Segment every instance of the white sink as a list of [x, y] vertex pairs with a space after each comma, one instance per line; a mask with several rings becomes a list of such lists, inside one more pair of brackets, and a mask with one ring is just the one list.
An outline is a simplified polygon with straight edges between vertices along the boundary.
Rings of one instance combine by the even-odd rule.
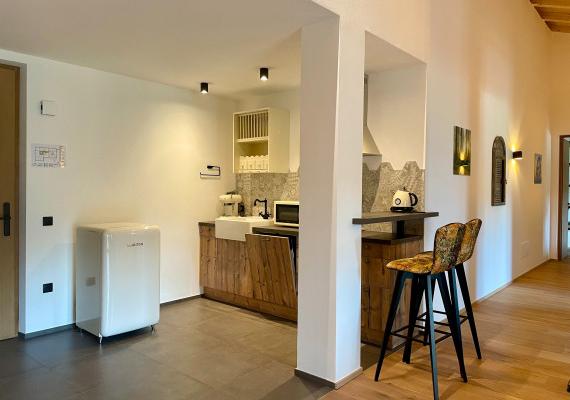
[[247, 217], [218, 217], [215, 221], [215, 234], [216, 238], [240, 241], [245, 241], [245, 235], [252, 233], [252, 227], [273, 225], [273, 219], [268, 219], [266, 220], [259, 216], [249, 216]]

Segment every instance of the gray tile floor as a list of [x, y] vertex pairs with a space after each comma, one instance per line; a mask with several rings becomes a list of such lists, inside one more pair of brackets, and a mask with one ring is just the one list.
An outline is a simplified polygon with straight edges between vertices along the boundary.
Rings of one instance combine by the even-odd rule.
[[[144, 330], [110, 339], [100, 347], [94, 336], [71, 330], [27, 340], [15, 339], [0, 342], [0, 399], [50, 399], [67, 400], [110, 399], [288, 399], [317, 399], [328, 392], [327, 388], [295, 377], [293, 371], [296, 364], [296, 328], [294, 324], [272, 319], [231, 306], [203, 299], [196, 299], [161, 307], [161, 322], [154, 333]], [[377, 356], [377, 349], [364, 347], [362, 355], [363, 368], [373, 364]]]

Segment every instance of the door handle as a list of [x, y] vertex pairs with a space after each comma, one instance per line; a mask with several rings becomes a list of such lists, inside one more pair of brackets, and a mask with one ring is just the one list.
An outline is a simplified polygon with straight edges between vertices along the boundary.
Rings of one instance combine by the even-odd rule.
[[11, 208], [10, 203], [6, 202], [7, 203], [3, 203], [2, 211], [2, 215], [0, 218], [3, 222], [3, 236], [8, 237], [11, 235]]

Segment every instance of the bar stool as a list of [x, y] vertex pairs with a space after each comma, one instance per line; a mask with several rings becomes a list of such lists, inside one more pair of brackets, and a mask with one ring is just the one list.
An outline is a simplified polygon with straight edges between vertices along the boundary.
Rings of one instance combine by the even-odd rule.
[[[413, 334], [415, 328], [425, 328], [421, 325], [417, 325], [419, 309], [424, 291], [427, 310], [425, 321], [429, 330], [429, 340], [433, 390], [434, 399], [439, 399], [438, 390], [436, 348], [436, 343], [452, 336], [462, 378], [467, 383], [467, 376], [464, 363], [459, 320], [458, 301], [452, 302], [445, 277], [445, 272], [450, 270], [457, 264], [457, 260], [465, 232], [465, 225], [460, 223], [452, 223], [439, 228], [436, 232], [434, 240], [434, 250], [431, 258], [426, 256], [395, 260], [387, 264], [387, 268], [397, 271], [395, 285], [385, 329], [383, 341], [375, 375], [375, 381], [378, 381], [385, 356], [388, 340], [391, 335], [407, 339], [404, 354], [404, 361], [409, 363], [410, 359], [412, 340], [423, 344], [423, 340], [416, 339]], [[412, 283], [409, 321], [408, 325], [392, 332], [393, 325], [406, 279], [411, 279]], [[433, 314], [433, 285], [436, 281], [439, 286], [449, 323], [450, 332], [435, 329]], [[445, 335], [436, 340], [435, 332]], [[406, 336], [399, 334], [402, 330], [407, 330]], [[452, 295], [457, 298], [456, 290]]]
[[[470, 259], [473, 255], [475, 246], [482, 223], [481, 219], [473, 219], [465, 224], [465, 232], [457, 260], [457, 265], [448, 272], [448, 278], [453, 292], [455, 284], [455, 271], [457, 276], [465, 308], [466, 315], [459, 315], [460, 325], [469, 320], [470, 328], [478, 360], [482, 358], [472, 306], [465, 272], [464, 263]], [[433, 258], [433, 251], [419, 253], [416, 257], [425, 257], [429, 259]], [[424, 344], [428, 344], [428, 331], [424, 328]], [[434, 310], [434, 313], [444, 314], [441, 311]]]

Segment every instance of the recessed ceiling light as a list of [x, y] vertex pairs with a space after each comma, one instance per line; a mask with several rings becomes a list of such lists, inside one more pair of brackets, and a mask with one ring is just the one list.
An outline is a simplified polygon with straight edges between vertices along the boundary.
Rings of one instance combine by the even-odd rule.
[[261, 67], [263, 68], [260, 68], [260, 80], [263, 81], [267, 81], [269, 78], [269, 68], [265, 67]]
[[203, 94], [208, 94], [209, 92], [209, 86], [207, 82], [201, 82], [200, 85], [200, 93]]

